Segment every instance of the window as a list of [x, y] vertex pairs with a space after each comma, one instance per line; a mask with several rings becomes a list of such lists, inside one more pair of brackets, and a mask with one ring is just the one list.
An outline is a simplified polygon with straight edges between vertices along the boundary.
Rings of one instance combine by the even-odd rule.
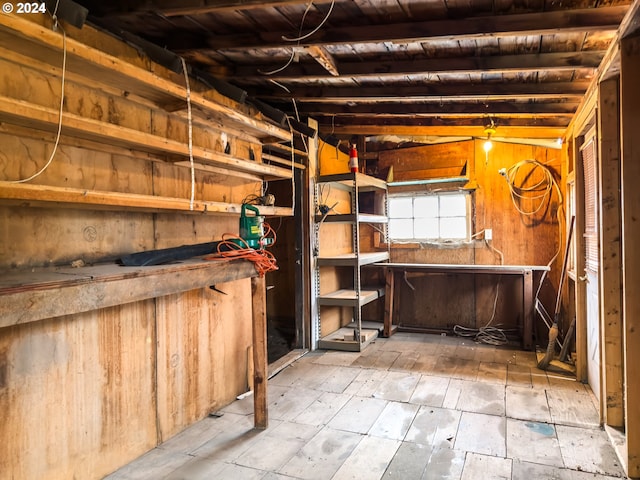
[[391, 241], [425, 241], [468, 240], [470, 228], [470, 195], [466, 192], [440, 192], [442, 193], [390, 196], [388, 200], [389, 212], [389, 237]]

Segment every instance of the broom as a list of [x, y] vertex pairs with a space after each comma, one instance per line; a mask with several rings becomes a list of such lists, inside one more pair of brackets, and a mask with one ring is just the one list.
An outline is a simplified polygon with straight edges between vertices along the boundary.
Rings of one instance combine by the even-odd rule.
[[556, 300], [553, 323], [549, 330], [548, 343], [545, 355], [538, 364], [539, 369], [546, 370], [554, 356], [555, 350], [555, 344], [558, 334], [558, 323], [560, 310], [560, 306], [563, 286], [566, 274], [566, 270], [568, 261], [568, 255], [574, 227], [575, 217], [572, 217], [565, 247], [563, 265]]

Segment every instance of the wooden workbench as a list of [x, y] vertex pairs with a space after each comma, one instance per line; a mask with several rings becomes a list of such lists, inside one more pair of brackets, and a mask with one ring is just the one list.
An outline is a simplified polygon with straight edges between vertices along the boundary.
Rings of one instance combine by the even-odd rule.
[[523, 299], [522, 345], [525, 350], [533, 350], [533, 322], [535, 305], [534, 300], [534, 272], [549, 271], [549, 266], [507, 265], [475, 265], [453, 264], [425, 264], [403, 263], [376, 263], [375, 266], [386, 268], [386, 282], [384, 328], [384, 336], [388, 336], [392, 333], [395, 271], [404, 271], [421, 272], [427, 274], [477, 274], [500, 275], [514, 275], [522, 277]]
[[266, 300], [264, 277], [259, 277], [252, 262], [245, 260], [223, 260], [209, 261], [196, 258], [171, 264], [140, 267], [126, 267], [111, 263], [76, 268], [68, 267], [58, 267], [31, 269], [27, 271], [4, 271], [0, 276], [0, 329], [7, 327], [91, 311], [187, 291], [242, 279], [251, 278], [252, 305], [253, 370], [255, 428], [267, 428], [267, 391]]

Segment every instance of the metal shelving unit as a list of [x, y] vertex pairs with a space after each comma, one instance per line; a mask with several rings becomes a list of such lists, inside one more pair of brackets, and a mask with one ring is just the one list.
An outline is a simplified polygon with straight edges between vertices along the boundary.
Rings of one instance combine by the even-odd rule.
[[[323, 254], [321, 246], [317, 244], [319, 248], [316, 271], [316, 288], [318, 316], [321, 322], [321, 311], [323, 307], [351, 307], [353, 311], [352, 322], [330, 334], [318, 339], [318, 348], [351, 351], [360, 351], [378, 336], [379, 328], [375, 322], [362, 322], [362, 307], [384, 295], [384, 287], [363, 287], [361, 279], [361, 267], [389, 260], [388, 246], [386, 251], [361, 252], [360, 231], [363, 225], [370, 224], [384, 225], [388, 222], [387, 211], [387, 185], [385, 181], [359, 173], [338, 174], [319, 176], [315, 189], [330, 183], [331, 187], [349, 192], [351, 199], [350, 212], [345, 214], [334, 214], [316, 215], [316, 241], [319, 241], [319, 231], [324, 223], [347, 223], [352, 225], [352, 252], [328, 256]], [[351, 267], [353, 274], [353, 283], [351, 288], [344, 288], [320, 295], [320, 268]], [[377, 192], [382, 197], [380, 212], [366, 213], [360, 211], [359, 195], [364, 192]], [[319, 212], [318, 192], [316, 190], [316, 208]]]

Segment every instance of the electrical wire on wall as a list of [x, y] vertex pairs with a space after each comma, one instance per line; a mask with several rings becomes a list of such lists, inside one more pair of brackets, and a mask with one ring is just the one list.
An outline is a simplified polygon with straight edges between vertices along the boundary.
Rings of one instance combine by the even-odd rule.
[[193, 138], [192, 117], [191, 94], [190, 85], [187, 67], [184, 58], [180, 57], [186, 85], [187, 118], [188, 122], [188, 149], [190, 165], [191, 175], [190, 205], [190, 210], [194, 210], [195, 190], [195, 170], [193, 154]]
[[[558, 206], [556, 213], [558, 224], [558, 249], [547, 264], [549, 268], [560, 254], [562, 248], [561, 243], [564, 226], [564, 220], [563, 197], [561, 190], [548, 166], [545, 165], [534, 159], [527, 159], [516, 163], [507, 169], [503, 168], [499, 172], [506, 180], [509, 188], [512, 201], [517, 211], [524, 216], [533, 216], [541, 212], [543, 208], [550, 204], [554, 190], [558, 198]], [[524, 166], [534, 166], [528, 175], [538, 169], [542, 170], [543, 176], [540, 181], [529, 187], [517, 186], [516, 183], [520, 169]], [[535, 300], [538, 300], [539, 293], [546, 277], [548, 271], [544, 271], [541, 276], [535, 296]], [[523, 208], [520, 202], [525, 200], [536, 202], [533, 207], [527, 210]]]
[[39, 176], [49, 168], [57, 152], [61, 135], [61, 131], [63, 122], [63, 111], [65, 95], [66, 69], [67, 51], [66, 32], [58, 22], [57, 15], [59, 0], [58, 0], [53, 11], [50, 15], [53, 21], [52, 30], [57, 32], [58, 28], [62, 32], [63, 46], [63, 53], [61, 77], [61, 88], [57, 130], [56, 137], [53, 148], [48, 160], [40, 170], [27, 178], [13, 181], [8, 181], [8, 183], [24, 183], [32, 180]]

